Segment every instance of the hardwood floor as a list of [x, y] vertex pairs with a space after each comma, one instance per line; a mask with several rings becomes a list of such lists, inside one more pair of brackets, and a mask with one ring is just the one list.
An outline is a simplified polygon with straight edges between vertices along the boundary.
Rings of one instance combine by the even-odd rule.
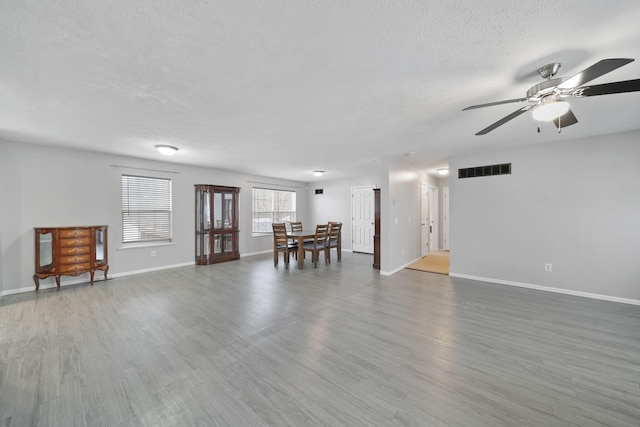
[[74, 286], [4, 297], [0, 302], [0, 426], [263, 426], [291, 425], [366, 426], [424, 425], [431, 426], [640, 426], [640, 307], [459, 279], [407, 269], [390, 277], [380, 276], [367, 255], [344, 253], [342, 262], [305, 269], [274, 267], [271, 254], [249, 257], [233, 262], [208, 266], [192, 266]]

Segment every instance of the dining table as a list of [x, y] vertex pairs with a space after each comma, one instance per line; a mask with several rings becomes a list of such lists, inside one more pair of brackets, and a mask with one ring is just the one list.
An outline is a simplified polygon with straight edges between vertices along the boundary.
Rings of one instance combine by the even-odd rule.
[[314, 239], [316, 231], [314, 230], [305, 230], [301, 231], [295, 231], [287, 232], [287, 237], [296, 239], [298, 244], [298, 268], [301, 269], [304, 267], [304, 241], [307, 240]]

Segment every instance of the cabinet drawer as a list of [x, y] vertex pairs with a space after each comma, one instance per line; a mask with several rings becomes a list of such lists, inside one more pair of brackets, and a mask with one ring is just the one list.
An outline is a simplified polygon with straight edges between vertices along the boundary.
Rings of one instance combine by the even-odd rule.
[[86, 263], [90, 262], [90, 254], [82, 254], [80, 255], [61, 256], [60, 258], [60, 262], [61, 268], [65, 265], [67, 264], [71, 264]]
[[86, 272], [90, 270], [90, 264], [91, 263], [87, 262], [86, 263], [70, 264], [64, 265], [60, 265], [59, 272], [61, 274], [66, 274], [81, 273]]
[[88, 237], [65, 238], [63, 238], [59, 239], [61, 249], [62, 247], [81, 246], [86, 246], [90, 245], [91, 241], [91, 237], [90, 236]]
[[92, 231], [88, 228], [78, 228], [76, 229], [60, 229], [59, 232], [59, 238], [63, 238], [84, 237], [90, 237]]
[[66, 247], [61, 247], [59, 252], [60, 256], [76, 255], [83, 254], [90, 254], [90, 246], [70, 246]]

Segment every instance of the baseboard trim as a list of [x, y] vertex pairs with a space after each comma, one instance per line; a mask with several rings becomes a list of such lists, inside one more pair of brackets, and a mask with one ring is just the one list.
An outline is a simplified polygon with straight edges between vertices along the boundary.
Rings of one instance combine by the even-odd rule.
[[[120, 273], [109, 274], [107, 281], [114, 278], [158, 271], [180, 267], [195, 265], [195, 262], [187, 262], [185, 263], [175, 264], [144, 269]], [[3, 291], [0, 295], [0, 297], [20, 293], [31, 292], [35, 290], [35, 285], [32, 286], [8, 290]], [[61, 283], [61, 288], [66, 286], [89, 283], [88, 278], [77, 278], [62, 282]], [[57, 284], [53, 283], [41, 284], [39, 288], [41, 290], [56, 288]], [[105, 279], [101, 277], [95, 277], [94, 283], [104, 282]]]
[[565, 289], [538, 285], [512, 281], [470, 275], [450, 272], [448, 276], [459, 278], [506, 285], [543, 291], [563, 294], [607, 301], [640, 306], [640, 300], [590, 293]]
[[268, 253], [272, 253], [273, 251], [273, 249], [269, 249], [269, 250], [255, 252], [249, 253], [243, 253], [241, 254], [241, 258], [244, 257], [254, 256], [263, 254]]
[[419, 257], [405, 264], [400, 267], [390, 271], [380, 271], [380, 275], [386, 276], [390, 276], [404, 269], [415, 262], [421, 258], [422, 257]]
[[[32, 286], [14, 289], [2, 291], [2, 296], [6, 296], [16, 294], [35, 291], [35, 285]], [[83, 279], [74, 279], [62, 282], [61, 283], [61, 288], [67, 286], [80, 284], [85, 283], [90, 283], [89, 279]], [[44, 290], [58, 287], [57, 286], [56, 283], [49, 283], [47, 284], [40, 284], [39, 290]], [[94, 283], [105, 282], [103, 281], [110, 280], [114, 275], [110, 275], [108, 279], [100, 278], [96, 277], [94, 280]]]
[[133, 275], [146, 273], [164, 270], [182, 267], [195, 265], [195, 261], [190, 261], [192, 262], [188, 262], [176, 264], [161, 266], [138, 270], [109, 275], [113, 278], [122, 277]]

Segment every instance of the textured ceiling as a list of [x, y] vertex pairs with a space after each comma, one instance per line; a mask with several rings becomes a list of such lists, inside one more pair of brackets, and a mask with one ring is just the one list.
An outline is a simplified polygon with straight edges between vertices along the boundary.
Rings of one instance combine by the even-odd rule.
[[[637, 60], [592, 82], [597, 83], [640, 78], [640, 4], [637, 0], [597, 1], [513, 1], [326, 0], [318, 1], [116, 0], [5, 0], [0, 2], [0, 139], [65, 146], [138, 157], [233, 170], [300, 181], [314, 181], [311, 170], [326, 169], [325, 180], [374, 172], [382, 157], [416, 154], [405, 158], [420, 168], [435, 169], [452, 155], [531, 143], [563, 140], [640, 128], [640, 92], [570, 100], [579, 123], [558, 133], [550, 123], [537, 133], [537, 125], [527, 113], [482, 137], [473, 134], [518, 108], [516, 103], [463, 112], [464, 106], [524, 96], [527, 89], [541, 80], [535, 69], [550, 62], [561, 62], [560, 76], [570, 76], [604, 58], [629, 57]], [[152, 146], [163, 143], [181, 148], [172, 158], [163, 158]]]

